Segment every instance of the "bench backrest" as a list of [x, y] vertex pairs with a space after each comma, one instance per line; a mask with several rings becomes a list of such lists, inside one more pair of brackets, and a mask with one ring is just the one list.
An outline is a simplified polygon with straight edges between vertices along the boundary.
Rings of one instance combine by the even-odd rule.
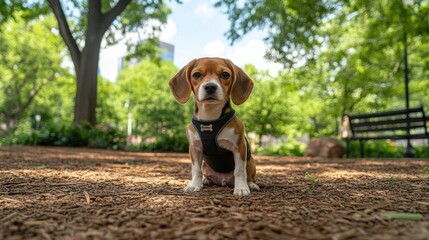
[[422, 106], [418, 108], [414, 108], [399, 110], [367, 114], [352, 115], [348, 115], [350, 127], [354, 138], [364, 137], [369, 138], [373, 137], [374, 139], [381, 138], [407, 138], [412, 135], [417, 136], [425, 135], [428, 136], [428, 133], [426, 123], [427, 120]]

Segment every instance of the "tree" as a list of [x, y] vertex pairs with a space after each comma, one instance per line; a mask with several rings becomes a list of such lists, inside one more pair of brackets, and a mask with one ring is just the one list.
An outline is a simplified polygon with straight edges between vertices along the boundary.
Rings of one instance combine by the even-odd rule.
[[66, 70], [61, 67], [62, 59], [61, 53], [65, 48], [59, 36], [50, 31], [55, 25], [55, 20], [51, 17], [44, 17], [39, 20], [34, 20], [26, 23], [18, 12], [13, 16], [15, 20], [10, 20], [1, 25], [0, 48], [0, 122], [5, 122], [5, 130], [8, 131], [12, 129], [44, 88], [45, 88], [56, 79], [67, 75]]
[[302, 97], [298, 104], [306, 104], [301, 106], [303, 111], [297, 113], [305, 119], [303, 127], [313, 134], [336, 132], [338, 119], [348, 113], [357, 112], [379, 111], [394, 108], [403, 107], [403, 58], [404, 36], [407, 36], [410, 56], [411, 78], [410, 89], [412, 103], [417, 104], [426, 98], [428, 82], [427, 73], [428, 60], [427, 55], [427, 43], [429, 39], [429, 1], [414, 0], [409, 7], [401, 0], [388, 1], [352, 0], [312, 0], [308, 1], [272, 0], [251, 0], [243, 2], [220, 0], [215, 5], [223, 8], [231, 21], [231, 26], [225, 36], [233, 43], [254, 29], [262, 29], [266, 34], [265, 41], [269, 46], [266, 57], [274, 61], [285, 64], [286, 74], [291, 81], [297, 80], [297, 90]]
[[[132, 0], [120, 0], [111, 2], [107, 0], [70, 1], [48, 0], [49, 6], [54, 13], [58, 23], [59, 31], [70, 53], [71, 58], [73, 62], [76, 74], [76, 91], [74, 120], [77, 124], [86, 121], [92, 124], [96, 123], [97, 76], [100, 49], [103, 38], [106, 34], [106, 40], [107, 44], [114, 44], [126, 33], [130, 31], [137, 31], [148, 25], [151, 21], [156, 20], [161, 24], [166, 22], [166, 17], [170, 11], [162, 0], [154, 1]], [[152, 34], [158, 30], [160, 25], [151, 25], [153, 31]]]
[[[403, 50], [404, 46], [403, 37], [407, 30], [410, 39], [427, 39], [429, 31], [428, 24], [429, 12], [424, 7], [416, 5], [414, 10], [406, 9], [402, 1], [350, 1], [349, 5], [326, 22], [323, 31], [331, 37], [325, 41], [326, 50], [320, 52], [316, 65], [324, 72], [330, 73], [324, 81], [328, 85], [336, 91], [331, 97], [338, 100], [336, 106], [340, 107], [341, 111], [340, 117], [355, 111], [364, 112], [379, 110], [386, 110], [386, 108], [403, 108], [404, 94], [403, 65]], [[419, 53], [417, 41], [413, 41], [409, 48], [413, 58]], [[425, 81], [425, 77], [418, 78], [413, 74], [412, 76], [415, 82]], [[412, 67], [415, 72], [425, 70], [416, 64]], [[414, 63], [427, 62], [423, 57], [412, 62]], [[418, 92], [422, 89], [414, 88], [412, 92]]]
[[289, 92], [285, 83], [281, 78], [270, 76], [267, 71], [259, 71], [252, 65], [245, 65], [245, 71], [254, 81], [255, 86], [250, 97], [243, 105], [239, 107], [238, 115], [245, 123], [247, 131], [257, 134], [258, 145], [261, 146], [262, 142], [262, 136], [266, 135], [277, 136], [281, 136], [286, 134], [285, 128], [291, 121], [290, 116], [293, 109], [291, 102], [292, 97], [284, 92]]
[[320, 28], [324, 22], [338, 7], [342, 2], [339, 0], [309, 0], [305, 1], [283, 0], [249, 0], [244, 2], [229, 0], [221, 0], [216, 2], [215, 6], [226, 9], [224, 10], [230, 21], [230, 27], [225, 36], [233, 43], [241, 38], [248, 33], [255, 29], [266, 29], [267, 36], [264, 39], [270, 47], [266, 53], [266, 57], [274, 61], [282, 63], [289, 67], [306, 60], [310, 60], [315, 58], [317, 53], [317, 47], [321, 45], [325, 36], [321, 35]]
[[[282, 63], [289, 67], [293, 66], [298, 63], [302, 64], [315, 59], [321, 51], [324, 43], [332, 37], [326, 30], [330, 28], [329, 23], [334, 22], [347, 23], [362, 19], [369, 20], [366, 35], [359, 36], [368, 39], [377, 40], [386, 43], [393, 35], [402, 38], [402, 34], [398, 34], [398, 30], [402, 33], [405, 28], [410, 36], [424, 35], [429, 33], [429, 2], [420, 0], [414, 0], [411, 7], [404, 6], [403, 0], [385, 0], [381, 1], [363, 0], [310, 0], [304, 1], [282, 0], [249, 0], [244, 2], [228, 0], [218, 0], [214, 5], [223, 9], [231, 22], [230, 28], [224, 35], [233, 43], [251, 31], [257, 29], [266, 30], [265, 42], [270, 46], [266, 56], [271, 60]], [[382, 28], [397, 31], [379, 31]]]
[[[39, 126], [41, 128], [55, 126], [57, 127], [62, 126], [67, 126], [71, 124], [73, 120], [74, 101], [75, 89], [74, 79], [72, 75], [67, 72], [64, 76], [56, 76], [55, 80], [50, 83], [40, 91], [28, 108], [22, 116], [19, 122], [19, 128], [23, 121], [31, 120], [34, 126], [36, 115], [41, 115], [41, 120]], [[52, 19], [54, 23], [56, 20]]]
[[[135, 132], [139, 134], [144, 138], [170, 138], [176, 138], [179, 136], [186, 139], [184, 130], [189, 123], [193, 108], [193, 101], [189, 101], [186, 105], [182, 106], [175, 101], [169, 90], [167, 82], [177, 71], [177, 69], [172, 62], [161, 62], [158, 64], [145, 60], [136, 65], [125, 69], [120, 73], [118, 80], [119, 88], [123, 95], [121, 102], [122, 104], [128, 101], [129, 105], [129, 110], [133, 115]], [[125, 115], [122, 119], [126, 119]]]
[[[126, 119], [126, 110], [124, 107], [124, 102], [122, 101], [124, 93], [120, 90], [118, 84], [110, 81], [101, 77], [98, 77], [98, 87], [97, 104], [96, 113], [98, 122], [104, 125], [108, 125], [113, 126], [120, 128], [122, 123], [122, 119]], [[125, 124], [121, 126], [126, 126]]]
[[[0, 1], [0, 25], [7, 21], [10, 18], [14, 19], [16, 11], [20, 13], [20, 18], [29, 19], [33, 18], [33, 17], [43, 13], [46, 13], [46, 9], [43, 6], [43, 2], [34, 1], [12, 0], [8, 0], [6, 1]], [[28, 10], [31, 9], [31, 11], [25, 11], [23, 10]]]

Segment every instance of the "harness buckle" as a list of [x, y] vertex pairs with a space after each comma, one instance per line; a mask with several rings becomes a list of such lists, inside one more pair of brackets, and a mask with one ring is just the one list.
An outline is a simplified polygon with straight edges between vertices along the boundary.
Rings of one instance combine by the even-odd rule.
[[206, 125], [201, 124], [200, 126], [201, 132], [208, 131], [213, 132], [213, 126], [212, 124]]

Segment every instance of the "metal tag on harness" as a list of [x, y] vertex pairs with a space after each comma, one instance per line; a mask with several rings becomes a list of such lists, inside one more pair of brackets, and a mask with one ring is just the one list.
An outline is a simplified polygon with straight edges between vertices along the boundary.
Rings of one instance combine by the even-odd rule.
[[213, 126], [212, 124], [208, 125], [205, 125], [201, 124], [200, 126], [201, 132], [208, 131], [212, 132], [213, 130]]

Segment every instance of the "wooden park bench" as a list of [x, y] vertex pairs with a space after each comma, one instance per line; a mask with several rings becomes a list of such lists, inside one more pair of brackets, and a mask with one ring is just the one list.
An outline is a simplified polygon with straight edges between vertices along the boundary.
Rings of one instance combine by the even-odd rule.
[[364, 156], [364, 142], [368, 140], [380, 140], [385, 139], [398, 140], [402, 139], [406, 140], [415, 139], [428, 139], [429, 143], [429, 136], [427, 128], [427, 122], [429, 118], [426, 117], [422, 107], [414, 108], [399, 110], [366, 114], [351, 115], [347, 115], [349, 120], [349, 124], [352, 135], [345, 138], [347, 145], [347, 157], [349, 157], [349, 143], [353, 140], [358, 140], [360, 143], [360, 155], [362, 159]]

